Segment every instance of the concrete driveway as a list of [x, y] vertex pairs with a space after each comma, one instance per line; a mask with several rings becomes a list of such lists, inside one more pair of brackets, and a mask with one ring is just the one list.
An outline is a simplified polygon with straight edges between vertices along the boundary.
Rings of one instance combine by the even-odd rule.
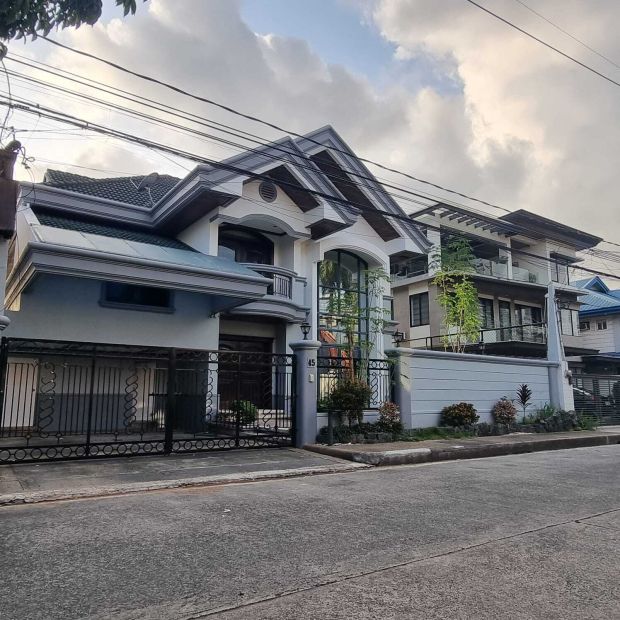
[[0, 594], [3, 617], [21, 620], [95, 618], [135, 619], [246, 618], [495, 618], [620, 618], [620, 446], [608, 446], [445, 463], [366, 470], [350, 473], [187, 490], [174, 490], [109, 498], [0, 508], [2, 540]]

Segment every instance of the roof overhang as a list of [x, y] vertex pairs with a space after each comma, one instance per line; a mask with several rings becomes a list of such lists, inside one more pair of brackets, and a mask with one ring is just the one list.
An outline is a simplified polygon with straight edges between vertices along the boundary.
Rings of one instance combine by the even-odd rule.
[[527, 229], [526, 235], [536, 239], [546, 238], [565, 243], [573, 247], [578, 250], [582, 250], [595, 246], [603, 240], [602, 238], [560, 223], [523, 209], [518, 210], [499, 217], [499, 219], [513, 224], [522, 229]]
[[517, 228], [499, 219], [473, 212], [466, 209], [442, 203], [437, 203], [409, 215], [413, 220], [417, 220], [423, 216], [430, 216], [456, 223], [471, 226], [475, 228], [509, 237], [518, 234]]
[[207, 296], [207, 312], [214, 313], [251, 301], [261, 299], [266, 293], [270, 280], [248, 269], [247, 274], [234, 271], [230, 272], [193, 267], [100, 251], [40, 242], [30, 242], [7, 280], [6, 302], [9, 307], [20, 294], [27, 290], [37, 275], [50, 274], [117, 282], [193, 292]]

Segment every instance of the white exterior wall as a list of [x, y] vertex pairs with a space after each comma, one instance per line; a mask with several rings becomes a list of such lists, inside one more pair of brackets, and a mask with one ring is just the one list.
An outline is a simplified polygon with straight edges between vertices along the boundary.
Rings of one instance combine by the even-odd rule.
[[29, 290], [22, 295], [21, 310], [6, 312], [12, 321], [4, 336], [124, 344], [201, 349], [218, 349], [219, 319], [208, 317], [206, 298], [200, 294], [174, 291], [174, 312], [168, 313], [120, 309], [99, 306], [101, 283], [95, 280], [46, 275], [38, 277]]
[[438, 426], [442, 407], [460, 402], [468, 402], [474, 405], [480, 417], [480, 422], [490, 422], [492, 406], [503, 396], [514, 399], [519, 385], [526, 383], [533, 392], [532, 402], [527, 411], [531, 413], [546, 403], [550, 402], [549, 363], [541, 360], [517, 359], [418, 350], [405, 358], [409, 361], [406, 367], [409, 377], [401, 379], [409, 382], [411, 399], [411, 419], [402, 421], [410, 428]]
[[[620, 351], [620, 317], [612, 315], [604, 316], [580, 317], [580, 321], [590, 321], [590, 330], [581, 332], [579, 341], [581, 346], [597, 350], [602, 353]], [[606, 321], [607, 325], [607, 330], [597, 330], [597, 322]]]

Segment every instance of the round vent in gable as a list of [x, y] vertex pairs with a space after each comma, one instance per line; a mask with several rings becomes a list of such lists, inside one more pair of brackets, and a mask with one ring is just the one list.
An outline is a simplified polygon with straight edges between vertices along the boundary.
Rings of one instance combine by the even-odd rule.
[[269, 181], [262, 181], [259, 186], [259, 193], [262, 199], [267, 202], [273, 202], [277, 197], [277, 190], [276, 186], [273, 182]]

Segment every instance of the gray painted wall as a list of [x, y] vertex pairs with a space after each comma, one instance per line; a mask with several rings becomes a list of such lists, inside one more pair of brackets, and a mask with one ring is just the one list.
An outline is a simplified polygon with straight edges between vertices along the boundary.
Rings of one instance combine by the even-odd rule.
[[491, 411], [494, 404], [502, 397], [515, 398], [519, 384], [526, 383], [533, 392], [532, 405], [527, 409], [530, 412], [550, 401], [549, 372], [550, 363], [542, 360], [512, 360], [508, 358], [500, 358], [419, 350], [408, 356], [408, 364], [403, 365], [409, 372], [411, 403], [411, 420], [403, 420], [405, 425], [413, 428], [439, 425], [441, 408], [462, 401], [474, 403], [482, 422], [491, 422]]
[[219, 320], [208, 316], [206, 298], [201, 294], [177, 291], [174, 296], [175, 312], [165, 313], [103, 307], [99, 305], [101, 283], [94, 280], [60, 276], [45, 275], [37, 278], [28, 292], [21, 296], [21, 310], [7, 312], [12, 324], [3, 332], [4, 336], [95, 342], [206, 349], [218, 349]]

